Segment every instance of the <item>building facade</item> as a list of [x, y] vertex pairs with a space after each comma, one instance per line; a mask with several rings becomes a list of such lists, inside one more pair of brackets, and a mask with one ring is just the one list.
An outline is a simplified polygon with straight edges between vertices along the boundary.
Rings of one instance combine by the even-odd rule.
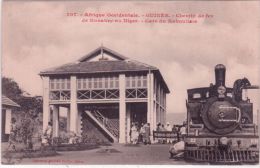
[[19, 108], [20, 106], [15, 102], [4, 95], [2, 95], [2, 116], [1, 114], [2, 120], [2, 127], [1, 136], [2, 142], [4, 142], [8, 141], [8, 139], [11, 129], [11, 120], [14, 115], [13, 112], [13, 110]]
[[129, 135], [131, 123], [135, 122], [139, 124], [144, 123], [150, 123], [152, 131], [156, 129], [156, 122], [165, 123], [166, 111], [166, 95], [170, 92], [158, 68], [132, 60], [120, 54], [105, 47], [101, 46], [75, 62], [39, 72], [43, 82], [43, 128], [46, 128], [49, 121], [53, 122], [53, 136], [59, 136], [59, 108], [64, 106], [67, 110], [67, 130], [81, 135], [88, 134], [89, 128], [88, 122], [92, 122], [94, 127], [98, 127], [99, 130], [114, 142], [125, 143], [130, 141]]

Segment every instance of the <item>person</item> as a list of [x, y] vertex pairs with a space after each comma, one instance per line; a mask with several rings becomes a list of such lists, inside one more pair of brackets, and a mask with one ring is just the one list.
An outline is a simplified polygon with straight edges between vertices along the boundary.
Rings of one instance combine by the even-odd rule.
[[[171, 132], [172, 132], [172, 128], [169, 122], [166, 123], [166, 129], [165, 127], [166, 131]], [[166, 139], [167, 143], [171, 143], [172, 142], [170, 138], [168, 138]]]
[[147, 144], [151, 144], [150, 136], [151, 134], [150, 127], [150, 123], [146, 123], [144, 126], [144, 133], [143, 140], [145, 141], [143, 141], [145, 145]]
[[172, 131], [172, 128], [169, 122], [167, 122], [166, 127], [166, 131]]
[[[157, 125], [156, 131], [163, 132], [161, 131], [165, 131], [164, 126], [164, 125], [159, 122]], [[158, 142], [159, 143], [163, 143], [163, 138], [157, 138]]]
[[161, 131], [161, 123], [158, 123], [157, 126], [156, 131]]
[[9, 136], [8, 147], [8, 151], [11, 146], [12, 148], [12, 150], [16, 151], [16, 145], [15, 147], [16, 141], [16, 136], [18, 129], [17, 130], [16, 120], [17, 119], [13, 118], [11, 120], [11, 128]]
[[173, 158], [182, 158], [184, 154], [185, 144], [185, 142], [184, 141], [180, 141], [170, 146], [170, 150], [169, 151], [172, 159]]
[[52, 143], [52, 123], [50, 122], [48, 122], [48, 125], [45, 130], [43, 135], [42, 144], [44, 145], [48, 144], [50, 146]]
[[142, 123], [140, 128], [139, 141], [140, 142], [144, 142], [144, 141], [145, 127], [144, 129], [145, 125], [145, 124]]
[[[167, 131], [165, 127], [164, 128], [164, 124], [162, 124], [161, 127], [161, 131], [165, 132], [166, 131]], [[161, 141], [164, 145], [166, 143], [167, 139], [168, 138], [162, 138], [162, 141]]]
[[134, 125], [134, 123], [132, 121], [130, 130], [129, 135], [130, 139], [130, 143], [133, 143], [132, 134], [132, 128]]
[[180, 133], [183, 140], [184, 138], [184, 137], [186, 134], [186, 122], [184, 120], [182, 127], [180, 129]]
[[164, 128], [164, 124], [162, 124], [161, 127], [161, 131], [167, 131], [165, 127]]
[[137, 124], [133, 124], [133, 126], [131, 128], [131, 136], [132, 142], [133, 144], [137, 144], [138, 140], [139, 134], [137, 127]]

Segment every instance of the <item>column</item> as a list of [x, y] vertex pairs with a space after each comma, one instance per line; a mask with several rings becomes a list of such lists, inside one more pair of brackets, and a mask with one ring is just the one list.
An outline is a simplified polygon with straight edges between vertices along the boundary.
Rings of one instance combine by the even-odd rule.
[[53, 105], [53, 137], [58, 137], [59, 133], [59, 106], [57, 105]]
[[70, 107], [68, 107], [67, 110], [67, 131], [70, 131]]
[[77, 133], [77, 125], [78, 119], [77, 121], [78, 116], [77, 99], [77, 91], [76, 76], [71, 76], [70, 80], [71, 86], [71, 91], [70, 108], [70, 131], [75, 132], [73, 133]]
[[50, 114], [49, 99], [49, 78], [48, 76], [44, 76], [42, 77], [43, 85], [43, 131], [45, 131], [45, 130], [48, 125], [49, 120], [50, 118]]
[[8, 134], [10, 134], [11, 128], [11, 120], [12, 116], [11, 118], [12, 114], [12, 110], [9, 108], [8, 107], [5, 111], [5, 132], [3, 133]]
[[125, 74], [120, 74], [119, 77], [119, 96], [120, 94], [119, 100], [120, 98], [119, 103], [119, 143], [126, 143], [126, 110], [125, 93]]
[[[147, 107], [147, 122], [150, 123], [151, 130], [151, 134], [153, 130], [155, 130], [156, 127], [154, 127], [155, 123], [154, 125], [154, 77], [153, 73], [149, 72], [147, 75], [148, 82], [147, 83], [148, 94]], [[156, 116], [156, 113], [155, 114]]]

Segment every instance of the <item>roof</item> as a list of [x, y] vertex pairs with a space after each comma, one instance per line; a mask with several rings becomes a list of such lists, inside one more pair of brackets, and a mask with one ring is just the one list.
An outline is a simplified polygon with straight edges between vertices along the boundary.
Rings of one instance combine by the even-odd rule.
[[113, 72], [132, 71], [152, 70], [154, 70], [158, 69], [155, 67], [149, 66], [128, 60], [126, 61], [107, 61], [87, 62], [79, 62], [67, 64], [57, 67], [45, 70], [45, 71], [40, 72], [41, 75], [52, 74], [62, 74], [89, 73], [108, 72]]
[[116, 52], [110, 49], [103, 46], [100, 47], [94, 50], [85, 56], [84, 56], [78, 60], [78, 61], [82, 62], [87, 61], [92, 58], [100, 54], [102, 54], [102, 52], [112, 56], [112, 57], [116, 58], [120, 60], [124, 60], [128, 59], [128, 58], [119, 53]]
[[19, 105], [12, 100], [10, 99], [4, 95], [2, 95], [2, 105], [10, 106], [15, 107], [20, 107], [20, 105]]
[[[40, 75], [43, 76], [67, 74], [86, 74], [101, 73], [122, 72], [152, 71], [156, 71], [158, 73], [156, 73], [162, 81], [168, 93], [170, 91], [169, 90], [159, 71], [159, 69], [153, 66], [133, 60], [126, 57], [114, 51], [103, 46], [101, 46], [88, 54], [84, 56], [77, 61], [72, 63], [65, 64], [60, 66], [48, 69], [45, 70], [40, 72]], [[108, 56], [114, 59], [111, 60], [105, 59], [101, 59], [97, 61], [92, 61], [90, 60], [102, 54], [102, 58], [104, 53], [108, 55], [110, 55]]]

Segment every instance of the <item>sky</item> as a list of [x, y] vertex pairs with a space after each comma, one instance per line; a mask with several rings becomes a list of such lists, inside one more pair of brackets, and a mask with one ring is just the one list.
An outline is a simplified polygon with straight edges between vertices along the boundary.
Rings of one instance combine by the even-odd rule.
[[[101, 44], [130, 58], [159, 68], [171, 92], [167, 97], [167, 108], [169, 113], [186, 112], [185, 101], [187, 97], [186, 92], [188, 88], [202, 87], [214, 82], [214, 65], [221, 63], [227, 67], [226, 78], [226, 85], [232, 87], [234, 80], [246, 77], [254, 84], [259, 84], [260, 24], [260, 18], [258, 14], [260, 7], [260, 2], [255, 1], [243, 2], [236, 1], [230, 2], [219, 1], [210, 2], [204, 1], [182, 2], [178, 1], [152, 2], [91, 2], [77, 1], [36, 2], [4, 1], [2, 11], [2, 75], [13, 79], [18, 82], [22, 89], [33, 95], [42, 95], [42, 82], [38, 72], [46, 69], [75, 61], [101, 45]], [[89, 12], [138, 13], [151, 13], [155, 12], [196, 14], [207, 13], [215, 16], [211, 19], [202, 19], [198, 24], [126, 24], [82, 23], [78, 17], [67, 17], [66, 12]], [[255, 103], [259, 98], [255, 92], [249, 91]], [[259, 100], [255, 106], [259, 109]]]

